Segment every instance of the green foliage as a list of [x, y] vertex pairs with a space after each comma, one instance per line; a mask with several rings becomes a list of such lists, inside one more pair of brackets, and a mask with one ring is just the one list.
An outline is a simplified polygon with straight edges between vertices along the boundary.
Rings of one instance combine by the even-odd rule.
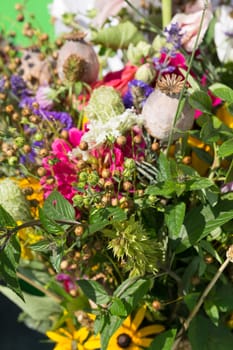
[[219, 83], [215, 83], [209, 87], [210, 91], [216, 96], [220, 98], [230, 104], [233, 103], [233, 91], [229, 86]]
[[136, 45], [140, 40], [144, 40], [142, 35], [138, 30], [136, 26], [130, 22], [126, 21], [128, 22], [121, 23], [113, 27], [105, 28], [103, 28], [94, 33], [92, 39], [94, 43], [103, 45], [105, 47], [110, 48], [116, 50], [120, 48], [127, 48], [129, 45], [131, 43]]
[[189, 100], [189, 104], [194, 108], [206, 113], [211, 113], [212, 107], [212, 103], [210, 97], [203, 91], [195, 91], [190, 95]]
[[155, 338], [148, 349], [149, 350], [155, 350], [153, 349], [160, 350], [170, 350], [174, 341], [176, 334], [176, 329], [172, 329], [170, 330], [165, 332], [155, 337]]

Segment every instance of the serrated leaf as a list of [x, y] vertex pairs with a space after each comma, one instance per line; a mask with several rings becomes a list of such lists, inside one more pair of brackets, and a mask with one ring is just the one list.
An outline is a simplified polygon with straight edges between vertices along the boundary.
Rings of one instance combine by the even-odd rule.
[[35, 251], [44, 252], [48, 252], [51, 248], [51, 241], [47, 240], [42, 240], [40, 241], [35, 243], [31, 245], [30, 246], [31, 249]]
[[0, 227], [13, 227], [17, 226], [17, 224], [13, 218], [2, 206], [1, 204], [0, 206]]
[[219, 83], [215, 83], [209, 87], [209, 90], [216, 96], [229, 103], [229, 104], [233, 103], [233, 90], [229, 87], [226, 85]]
[[212, 108], [212, 104], [211, 99], [204, 91], [195, 91], [191, 94], [193, 95], [190, 95], [188, 100], [190, 105], [194, 108], [206, 113], [211, 113]]
[[86, 296], [97, 304], [104, 304], [108, 303], [111, 299], [111, 298], [102, 286], [102, 285], [95, 281], [91, 280], [78, 280], [77, 282], [83, 292]]
[[190, 191], [202, 190], [210, 187], [214, 185], [214, 182], [211, 180], [207, 178], [199, 177], [201, 178], [196, 178], [192, 180], [187, 180], [186, 183], [186, 189]]
[[159, 156], [158, 162], [159, 172], [157, 176], [157, 181], [160, 182], [166, 181], [168, 180], [172, 180], [174, 175], [174, 174], [171, 173], [171, 161], [167, 159], [166, 155], [162, 152], [161, 152]]
[[19, 282], [17, 275], [17, 269], [20, 257], [20, 246], [18, 240], [16, 236], [13, 236], [10, 241], [6, 246], [3, 251], [0, 251], [0, 274], [8, 287], [12, 289], [22, 300], [24, 298], [23, 297]]
[[184, 202], [182, 202], [174, 206], [166, 208], [165, 217], [165, 221], [168, 227], [169, 235], [169, 236], [171, 239], [175, 239], [179, 237], [179, 234], [181, 230], [183, 223], [185, 215], [186, 206]]
[[126, 22], [118, 24], [118, 25], [106, 28], [101, 29], [97, 32], [93, 34], [92, 41], [95, 43], [103, 45], [104, 47], [111, 48], [114, 50], [128, 48], [129, 44], [131, 43], [136, 45], [140, 40], [144, 40], [142, 34], [138, 31], [137, 27], [131, 22], [127, 21]]
[[136, 293], [139, 288], [140, 290], [142, 286], [143, 287], [145, 288], [145, 294], [148, 289], [149, 289], [150, 283], [150, 281], [146, 279], [136, 277], [132, 278], [129, 278], [126, 280], [114, 291], [113, 296], [123, 299], [128, 296], [130, 296]]
[[55, 191], [49, 195], [45, 201], [43, 208], [47, 215], [49, 217], [53, 220], [74, 220], [75, 218], [75, 210], [71, 204], [59, 193], [59, 192]]
[[233, 154], [233, 138], [231, 139], [230, 139], [221, 144], [220, 148], [219, 146], [218, 155], [220, 157], [227, 157]]
[[62, 234], [65, 232], [63, 227], [55, 222], [53, 219], [51, 219], [45, 210], [41, 208], [39, 208], [39, 215], [40, 221], [42, 225], [42, 226], [49, 234], [53, 234], [57, 235], [58, 234]]
[[102, 229], [108, 225], [112, 223], [126, 220], [126, 213], [121, 208], [117, 207], [115, 208], [103, 208], [92, 211], [90, 217], [89, 225], [88, 230], [89, 228], [89, 233], [93, 233], [97, 231]]
[[147, 350], [170, 350], [172, 349], [172, 345], [174, 342], [177, 330], [175, 329], [171, 329], [167, 331], [162, 333], [162, 334], [157, 335], [153, 341], [152, 342], [150, 346]]
[[123, 302], [120, 298], [114, 298], [111, 305], [110, 310], [111, 314], [113, 315], [120, 316], [124, 316], [126, 317], [128, 313], [126, 308]]

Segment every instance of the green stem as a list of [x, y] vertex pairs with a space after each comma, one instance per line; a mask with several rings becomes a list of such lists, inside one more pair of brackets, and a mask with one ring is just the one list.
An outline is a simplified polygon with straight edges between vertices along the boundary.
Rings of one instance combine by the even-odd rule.
[[171, 145], [173, 140], [173, 136], [175, 127], [176, 124], [179, 119], [183, 109], [181, 106], [188, 79], [194, 58], [195, 54], [198, 44], [201, 31], [203, 24], [204, 19], [206, 10], [207, 8], [207, 2], [205, 2], [205, 5], [202, 12], [202, 15], [199, 28], [195, 42], [193, 50], [188, 63], [188, 68], [185, 77], [183, 87], [180, 94], [177, 108], [175, 116], [173, 121], [172, 130], [169, 136], [168, 144], [167, 149], [167, 157], [169, 153], [169, 149]]
[[162, 23], [164, 29], [171, 21], [172, 15], [172, 1], [170, 0], [162, 0]]
[[230, 262], [232, 262], [231, 257], [227, 256], [226, 260], [222, 264], [213, 278], [207, 286], [204, 291], [194, 308], [186, 320], [184, 321], [183, 326], [178, 333], [176, 337], [176, 339], [173, 345], [172, 350], [176, 350], [177, 349], [180, 342], [184, 333], [189, 327], [191, 322], [198, 312], [208, 294], [215, 284], [229, 263]]
[[128, 5], [131, 9], [133, 9], [135, 13], [137, 13], [140, 17], [144, 18], [144, 19], [155, 31], [157, 33], [164, 36], [164, 34], [162, 30], [152, 22], [148, 19], [148, 17], [144, 15], [133, 5], [132, 5], [131, 1], [127, 0], [124, 0]]

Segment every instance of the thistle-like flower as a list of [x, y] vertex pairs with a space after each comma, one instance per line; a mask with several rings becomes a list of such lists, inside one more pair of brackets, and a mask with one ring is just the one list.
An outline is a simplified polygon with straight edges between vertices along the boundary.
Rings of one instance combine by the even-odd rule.
[[111, 230], [106, 229], [104, 232], [111, 239], [108, 245], [108, 248], [113, 250], [113, 254], [125, 265], [125, 270], [130, 271], [130, 276], [144, 275], [146, 273], [156, 273], [158, 269], [157, 264], [158, 260], [162, 260], [162, 251], [160, 243], [155, 240], [150, 238], [147, 234], [140, 221], [136, 221], [134, 216], [131, 216], [129, 220], [124, 222], [114, 223]]

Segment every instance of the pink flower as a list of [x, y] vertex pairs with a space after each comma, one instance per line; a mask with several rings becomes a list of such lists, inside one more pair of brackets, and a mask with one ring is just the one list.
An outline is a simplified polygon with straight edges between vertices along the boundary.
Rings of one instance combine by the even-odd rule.
[[[202, 15], [203, 13], [203, 9], [205, 5], [205, 1], [201, 0], [197, 0], [194, 4], [190, 4], [186, 5], [185, 9], [185, 13], [180, 13], [175, 15], [172, 20], [172, 23], [178, 23], [181, 29], [182, 29], [181, 33], [183, 34], [182, 40], [182, 44], [187, 51], [190, 52], [193, 50], [197, 37], [197, 36], [201, 22]], [[203, 23], [198, 42], [198, 46], [202, 42], [210, 21], [213, 17], [210, 3], [205, 12]]]

